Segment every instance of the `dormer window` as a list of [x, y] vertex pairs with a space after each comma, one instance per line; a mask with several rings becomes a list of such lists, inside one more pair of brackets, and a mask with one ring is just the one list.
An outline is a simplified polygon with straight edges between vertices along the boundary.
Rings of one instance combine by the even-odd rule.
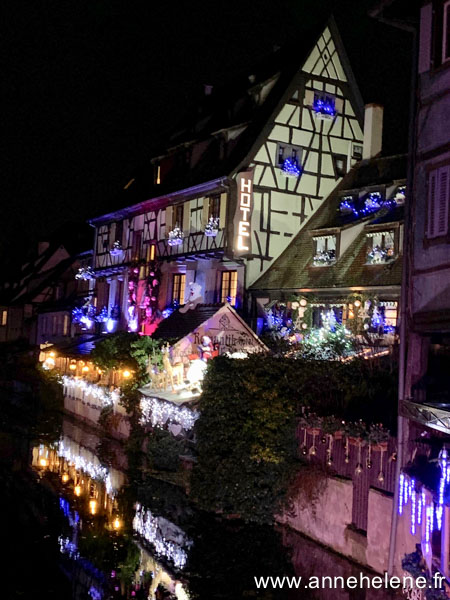
[[333, 119], [337, 112], [335, 107], [336, 101], [335, 97], [331, 94], [327, 93], [315, 92], [314, 95], [313, 105], [312, 107], [314, 112], [317, 119]]
[[301, 168], [301, 163], [302, 149], [299, 147], [291, 145], [279, 143], [277, 147], [277, 163], [283, 174], [284, 175], [290, 177], [300, 177], [302, 169]]
[[314, 244], [314, 249], [313, 266], [330, 266], [336, 262], [336, 235], [330, 235], [328, 236], [318, 236], [313, 238]]
[[367, 233], [368, 245], [367, 264], [374, 265], [386, 264], [395, 258], [395, 242], [394, 231], [384, 231], [380, 232]]
[[340, 212], [345, 215], [354, 213], [354, 201], [355, 199], [353, 195], [342, 196], [339, 208]]
[[376, 191], [374, 192], [370, 192], [361, 197], [351, 196], [343, 196], [340, 203], [339, 209], [342, 214], [353, 214], [355, 218], [361, 218], [376, 212], [382, 207], [384, 200], [381, 192]]

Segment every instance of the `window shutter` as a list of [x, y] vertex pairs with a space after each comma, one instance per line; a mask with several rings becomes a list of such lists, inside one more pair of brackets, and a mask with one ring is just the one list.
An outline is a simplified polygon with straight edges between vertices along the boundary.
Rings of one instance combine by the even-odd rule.
[[428, 71], [430, 69], [431, 53], [432, 29], [432, 23], [433, 15], [431, 2], [421, 8], [420, 27], [419, 55], [418, 66], [418, 72], [421, 73]]
[[435, 214], [436, 222], [435, 235], [439, 236], [446, 235], [448, 230], [449, 204], [449, 195], [450, 167], [447, 166], [439, 169], [438, 175], [439, 173], [438, 187], [436, 197], [436, 201]]
[[433, 171], [429, 174], [428, 197], [428, 221], [427, 236], [431, 238], [435, 236], [435, 216], [436, 212], [435, 207], [436, 187], [437, 171]]

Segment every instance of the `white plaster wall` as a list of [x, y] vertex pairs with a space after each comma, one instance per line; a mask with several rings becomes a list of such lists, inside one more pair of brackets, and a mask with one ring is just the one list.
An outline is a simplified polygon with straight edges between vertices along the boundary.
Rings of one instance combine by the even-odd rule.
[[[352, 523], [352, 508], [353, 486], [351, 481], [328, 477], [326, 483], [326, 487], [323, 492], [312, 505], [299, 499], [294, 500], [294, 509], [292, 514], [287, 513], [279, 517], [278, 521], [307, 536], [327, 546], [337, 552], [361, 564], [369, 567], [379, 573], [383, 573], [387, 568], [389, 551], [392, 505], [392, 498], [376, 490], [371, 489], [369, 493], [369, 512], [367, 537], [347, 527]], [[400, 552], [410, 552], [415, 548], [404, 550], [411, 547], [411, 542], [405, 543], [400, 546]]]
[[352, 522], [352, 482], [333, 478], [327, 478], [326, 487], [313, 506], [300, 500], [294, 500], [294, 510], [292, 515], [286, 514], [278, 518], [281, 522], [317, 541], [328, 546], [345, 555], [349, 555], [349, 546], [345, 534], [346, 527]]
[[366, 554], [367, 564], [376, 571], [381, 573], [387, 570], [389, 552], [390, 534], [392, 515], [392, 497], [387, 496], [378, 490], [370, 489], [369, 494], [367, 537], [367, 552]]

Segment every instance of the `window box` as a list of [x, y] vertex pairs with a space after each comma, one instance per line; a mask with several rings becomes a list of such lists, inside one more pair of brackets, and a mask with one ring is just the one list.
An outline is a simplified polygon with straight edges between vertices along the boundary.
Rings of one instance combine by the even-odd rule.
[[112, 247], [109, 252], [111, 256], [117, 257], [121, 257], [122, 256], [124, 251], [123, 250], [122, 245], [119, 241], [115, 241]]
[[216, 237], [219, 227], [219, 218], [217, 217], [213, 217], [211, 216], [205, 228], [204, 232], [205, 236], [210, 237]]
[[183, 234], [182, 230], [178, 227], [176, 227], [171, 231], [169, 232], [168, 237], [168, 245], [171, 246], [178, 246], [183, 244]]
[[334, 248], [329, 250], [319, 250], [313, 258], [313, 266], [328, 266], [334, 264], [336, 261], [336, 252]]
[[335, 97], [330, 94], [315, 93], [314, 96], [313, 106], [312, 107], [315, 114], [315, 118], [319, 120], [328, 120], [332, 119], [336, 116], [337, 112], [335, 106]]
[[277, 161], [282, 173], [285, 177], [293, 177], [297, 178], [301, 176], [302, 171], [301, 162], [301, 158], [302, 152], [301, 148], [295, 146], [279, 143], [277, 147]]

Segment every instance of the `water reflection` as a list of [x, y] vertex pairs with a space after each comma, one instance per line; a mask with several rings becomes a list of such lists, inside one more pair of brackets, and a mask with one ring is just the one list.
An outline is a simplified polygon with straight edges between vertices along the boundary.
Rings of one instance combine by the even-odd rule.
[[36, 442], [30, 449], [29, 458], [41, 490], [45, 489], [55, 498], [54, 509], [45, 516], [54, 524], [54, 535], [50, 537], [60, 557], [49, 568], [60, 568], [71, 583], [71, 593], [74, 600], [139, 599], [159, 600], [164, 599], [188, 600], [217, 598], [232, 599], [255, 597], [270, 600], [277, 598], [307, 598], [321, 600], [376, 600], [389, 597], [385, 591], [289, 590], [256, 590], [253, 576], [355, 575], [360, 569], [293, 532], [244, 524], [236, 520], [227, 520], [197, 511], [183, 490], [165, 481], [149, 478], [138, 486], [127, 479], [127, 456], [119, 442], [101, 440], [89, 430], [64, 418], [61, 435], [57, 441]]

